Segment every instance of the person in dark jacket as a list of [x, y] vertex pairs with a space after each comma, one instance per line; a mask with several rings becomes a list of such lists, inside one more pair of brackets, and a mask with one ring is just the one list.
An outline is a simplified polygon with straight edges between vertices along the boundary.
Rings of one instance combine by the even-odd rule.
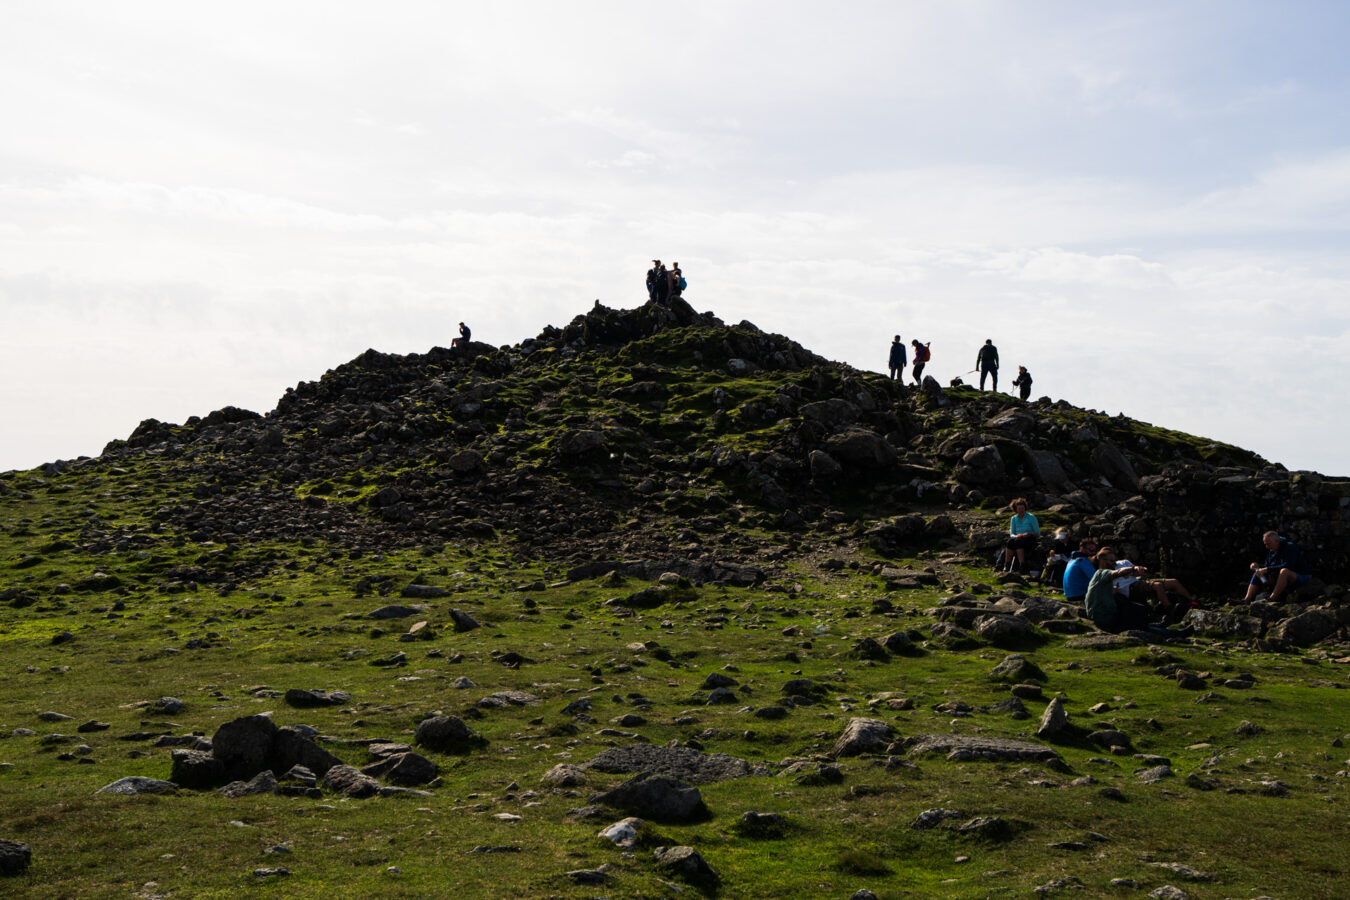
[[451, 350], [463, 353], [467, 351], [471, 336], [471, 329], [464, 323], [460, 321], [458, 328], [460, 336], [451, 340]]
[[648, 272], [646, 278], [646, 284], [649, 296], [649, 300], [655, 300], [657, 297], [657, 283], [664, 270], [660, 260], [653, 259], [653, 266]]
[[977, 368], [980, 373], [980, 390], [984, 390], [986, 376], [992, 375], [992, 390], [997, 391], [999, 361], [998, 350], [993, 344], [991, 339], [987, 339], [985, 345], [981, 347], [977, 355]]
[[902, 340], [901, 336], [896, 334], [890, 348], [889, 361], [890, 376], [892, 380], [897, 380], [903, 383], [903, 372], [907, 364], [906, 347]]
[[1312, 577], [1310, 567], [1300, 549], [1292, 542], [1283, 538], [1275, 531], [1267, 531], [1261, 540], [1268, 551], [1263, 568], [1251, 563], [1252, 575], [1246, 595], [1242, 602], [1250, 603], [1262, 589], [1269, 589], [1269, 601], [1278, 601], [1284, 594], [1309, 582]]
[[1024, 366], [1019, 366], [1019, 372], [1018, 377], [1011, 383], [1015, 386], [1019, 388], [1019, 395], [1021, 400], [1025, 401], [1029, 399], [1032, 383], [1032, 378], [1027, 370]]

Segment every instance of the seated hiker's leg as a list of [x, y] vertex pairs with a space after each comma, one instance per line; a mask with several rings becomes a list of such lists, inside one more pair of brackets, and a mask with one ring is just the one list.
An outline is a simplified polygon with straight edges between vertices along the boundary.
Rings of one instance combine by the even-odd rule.
[[1249, 583], [1248, 589], [1242, 601], [1244, 603], [1250, 603], [1261, 590], [1263, 585], [1258, 576], [1253, 575]]
[[1291, 590], [1298, 576], [1292, 569], [1284, 568], [1280, 572], [1269, 594], [1269, 600], [1273, 602], [1279, 599], [1290, 590]]

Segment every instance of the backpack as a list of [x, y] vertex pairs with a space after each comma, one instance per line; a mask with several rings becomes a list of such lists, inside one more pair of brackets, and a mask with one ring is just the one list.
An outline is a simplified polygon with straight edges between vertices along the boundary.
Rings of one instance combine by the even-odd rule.
[[687, 286], [687, 282], [685, 278], [681, 275], [679, 285], [680, 290], [684, 290]]
[[931, 353], [927, 344], [923, 344], [916, 348], [915, 355], [916, 362], [923, 362], [925, 363], [931, 359]]

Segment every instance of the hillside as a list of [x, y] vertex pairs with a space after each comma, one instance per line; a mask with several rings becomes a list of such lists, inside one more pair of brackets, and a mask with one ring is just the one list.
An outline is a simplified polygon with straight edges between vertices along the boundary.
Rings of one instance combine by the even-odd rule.
[[[1350, 482], [1285, 470], [1239, 448], [1042, 398], [1031, 403], [961, 387], [909, 387], [820, 358], [790, 339], [674, 305], [592, 310], [517, 346], [397, 356], [371, 351], [289, 391], [266, 415], [228, 407], [178, 425], [147, 420], [98, 456], [0, 474], [0, 872], [10, 839], [31, 847], [32, 864], [11, 878], [29, 896], [231, 897], [264, 889], [292, 896], [425, 896], [454, 884], [468, 896], [846, 896], [864, 886], [880, 896], [1024, 896], [1031, 890], [1167, 896], [1334, 896], [1350, 873], [1338, 849], [1350, 835], [1328, 805], [1344, 801], [1343, 724], [1326, 720], [1345, 684]], [[1013, 497], [1026, 497], [1043, 525], [1093, 535], [1198, 590], [1197, 636], [1162, 648], [1141, 634], [1103, 635], [1052, 590], [990, 570]], [[1283, 603], [1236, 604], [1266, 528], [1298, 541], [1319, 578]], [[643, 819], [625, 847], [595, 835], [631, 813]], [[147, 777], [146, 796], [94, 795], [123, 776]]]

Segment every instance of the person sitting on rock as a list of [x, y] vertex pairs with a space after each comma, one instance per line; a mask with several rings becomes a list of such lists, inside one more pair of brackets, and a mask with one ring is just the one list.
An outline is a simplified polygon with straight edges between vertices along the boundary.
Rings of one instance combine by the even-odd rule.
[[467, 351], [471, 336], [471, 329], [463, 322], [459, 322], [458, 327], [460, 337], [452, 339], [451, 346], [451, 350], [462, 353]]
[[1063, 574], [1070, 558], [1069, 533], [1066, 527], [1061, 526], [1055, 532], [1051, 547], [1041, 574], [1040, 582], [1044, 585], [1051, 585], [1057, 583], [1062, 583]]
[[1108, 631], [1143, 629], [1149, 626], [1149, 612], [1147, 606], [1136, 603], [1115, 592], [1115, 581], [1123, 577], [1147, 575], [1147, 570], [1142, 566], [1116, 567], [1117, 558], [1110, 547], [1102, 547], [1093, 558], [1095, 571], [1089, 582], [1084, 600], [1087, 614], [1098, 627]]
[[1267, 552], [1264, 566], [1258, 567], [1255, 563], [1251, 564], [1252, 575], [1247, 592], [1242, 602], [1250, 603], [1262, 589], [1269, 589], [1268, 601], [1277, 602], [1289, 591], [1307, 584], [1312, 578], [1310, 567], [1301, 550], [1292, 542], [1282, 537], [1274, 530], [1264, 533], [1262, 540]]
[[1078, 551], [1073, 552], [1064, 572], [1062, 586], [1066, 601], [1074, 603], [1083, 603], [1089, 582], [1095, 570], [1092, 558], [1098, 550], [1097, 541], [1089, 536], [1081, 540]]
[[907, 365], [906, 347], [898, 333], [894, 337], [889, 354], [889, 362], [890, 378], [903, 384], [903, 372]]
[[1017, 498], [1010, 504], [1014, 514], [1011, 518], [1009, 528], [1009, 539], [1006, 545], [1006, 570], [1011, 571], [1024, 572], [1026, 568], [1026, 558], [1028, 550], [1035, 550], [1039, 541], [1040, 529], [1036, 517], [1028, 512], [1028, 501], [1024, 498]]
[[[1144, 580], [1135, 576], [1127, 576], [1116, 581], [1114, 589], [1118, 595], [1137, 603], [1148, 605], [1153, 601], [1153, 607], [1164, 622], [1175, 623], [1180, 621], [1187, 611], [1196, 605], [1195, 596], [1176, 578], [1161, 578]], [[1133, 564], [1127, 559], [1121, 559], [1116, 562], [1117, 569], [1132, 568]]]

